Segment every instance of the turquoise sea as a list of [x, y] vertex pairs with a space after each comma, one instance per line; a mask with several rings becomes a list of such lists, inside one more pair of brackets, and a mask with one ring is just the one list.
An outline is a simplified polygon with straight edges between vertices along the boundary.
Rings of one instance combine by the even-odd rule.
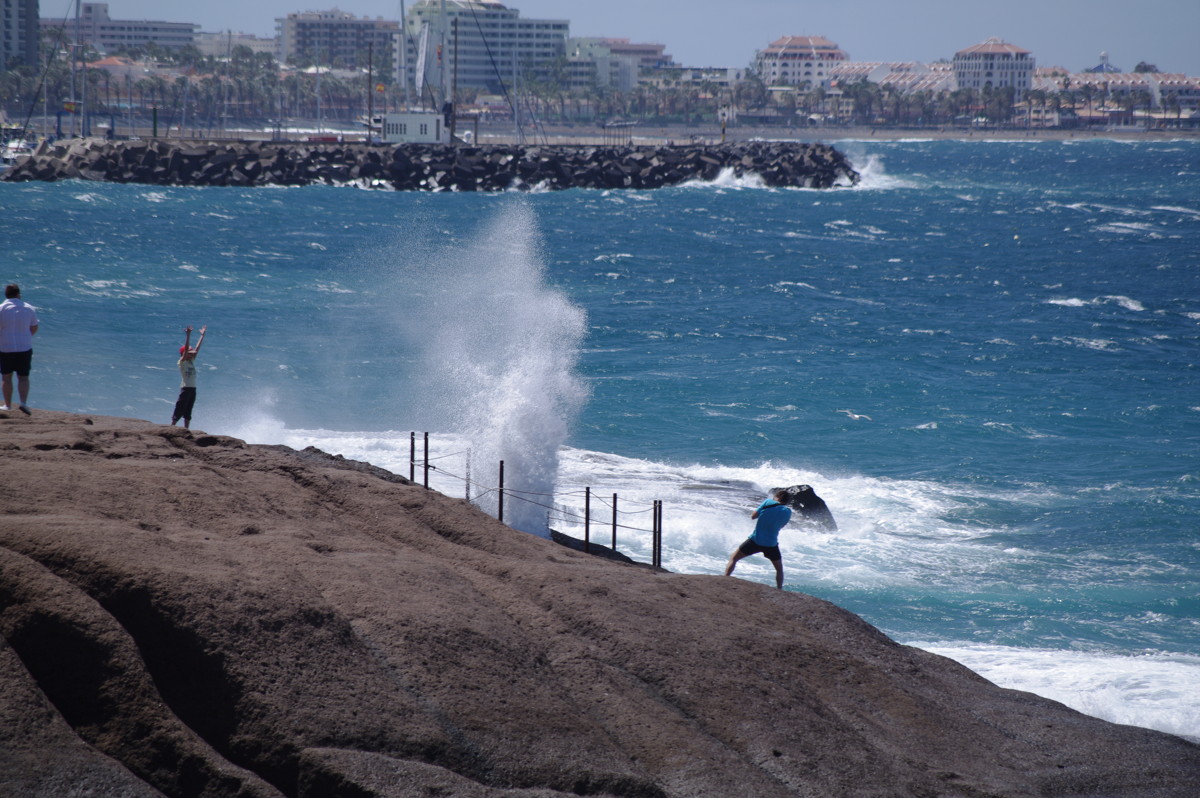
[[[1200, 737], [1200, 142], [835, 142], [865, 175], [861, 185], [826, 191], [765, 189], [748, 177], [647, 192], [408, 194], [349, 187], [237, 190], [94, 184], [0, 184], [1, 282], [17, 281], [42, 316], [34, 357], [32, 407], [168, 420], [178, 385], [177, 351], [185, 324], [207, 324], [194, 428], [260, 442], [319, 447], [408, 474], [411, 432], [430, 432], [433, 486], [494, 511], [499, 459], [506, 462], [506, 520], [534, 534], [552, 527], [582, 537], [585, 488], [592, 488], [590, 534], [609, 543], [612, 494], [618, 494], [618, 548], [642, 560], [650, 559], [650, 501], [664, 501], [663, 566], [676, 571], [718, 575], [728, 554], [750, 530], [749, 514], [770, 487], [807, 482], [828, 502], [841, 527], [835, 535], [790, 528], [783, 534], [788, 589], [816, 594], [858, 613], [896, 639], [954, 657], [999, 684], [1034, 691], [1103, 718]], [[772, 583], [765, 559], [740, 564], [737, 577]]]

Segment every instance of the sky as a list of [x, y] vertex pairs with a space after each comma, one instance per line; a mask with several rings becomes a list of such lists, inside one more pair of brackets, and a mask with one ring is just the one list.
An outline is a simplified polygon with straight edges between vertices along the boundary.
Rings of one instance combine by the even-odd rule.
[[[665, 44], [676, 62], [687, 66], [745, 67], [752, 62], [755, 51], [786, 35], [826, 35], [857, 61], [931, 61], [952, 58], [955, 52], [995, 36], [1031, 51], [1038, 66], [1061, 66], [1076, 72], [1096, 65], [1105, 51], [1113, 64], [1129, 72], [1142, 60], [1155, 65], [1162, 71], [1200, 76], [1200, 0], [823, 0], [819, 2], [800, 0], [510, 0], [504, 4], [520, 11], [523, 18], [569, 19], [572, 36], [605, 36]], [[107, 0], [111, 18], [195, 22], [205, 31], [229, 30], [273, 37], [276, 18], [297, 11], [338, 9], [359, 16], [399, 19], [400, 0], [182, 0]], [[42, 17], [66, 16], [73, 0], [40, 0]]]

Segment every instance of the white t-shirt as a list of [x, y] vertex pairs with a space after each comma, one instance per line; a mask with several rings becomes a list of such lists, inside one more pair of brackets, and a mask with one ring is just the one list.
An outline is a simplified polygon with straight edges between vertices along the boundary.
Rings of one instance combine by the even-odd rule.
[[178, 363], [181, 375], [181, 387], [189, 387], [194, 388], [197, 386], [196, 381], [196, 372], [195, 359], [187, 360], [181, 357]]
[[32, 350], [32, 335], [30, 328], [39, 324], [35, 308], [19, 298], [9, 298], [0, 304], [0, 352], [12, 353]]

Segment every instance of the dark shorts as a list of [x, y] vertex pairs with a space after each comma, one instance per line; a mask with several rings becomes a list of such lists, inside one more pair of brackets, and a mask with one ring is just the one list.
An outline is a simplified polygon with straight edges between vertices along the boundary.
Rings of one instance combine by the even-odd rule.
[[22, 352], [0, 352], [0, 374], [7, 375], [16, 372], [19, 377], [28, 377], [31, 369], [32, 349]]
[[173, 419], [184, 419], [190, 422], [196, 397], [196, 387], [182, 387], [174, 409]]
[[749, 538], [740, 545], [738, 551], [748, 556], [758, 553], [761, 553], [768, 559], [774, 562], [782, 560], [782, 556], [778, 546], [764, 547], [754, 542], [752, 538]]

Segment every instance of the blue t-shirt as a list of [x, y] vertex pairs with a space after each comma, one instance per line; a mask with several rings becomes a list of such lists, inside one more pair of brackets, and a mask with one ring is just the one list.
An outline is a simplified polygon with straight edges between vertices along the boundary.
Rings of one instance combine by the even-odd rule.
[[756, 527], [750, 538], [757, 544], [764, 547], [777, 546], [779, 531], [789, 522], [792, 512], [790, 508], [771, 499], [767, 499], [757, 508], [758, 515]]

